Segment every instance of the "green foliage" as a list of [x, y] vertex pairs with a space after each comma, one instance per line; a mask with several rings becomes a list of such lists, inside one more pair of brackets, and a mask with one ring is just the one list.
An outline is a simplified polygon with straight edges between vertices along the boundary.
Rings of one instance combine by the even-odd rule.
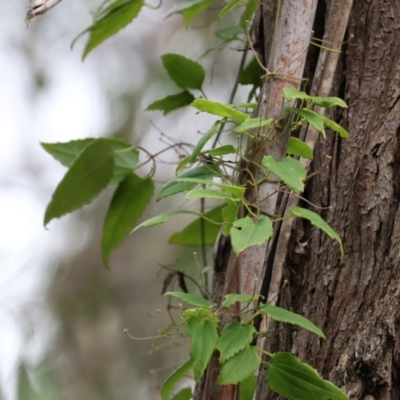
[[145, 110], [153, 111], [158, 110], [163, 111], [163, 115], [167, 115], [169, 113], [178, 109], [189, 105], [193, 102], [195, 98], [189, 91], [185, 90], [185, 91], [178, 93], [178, 94], [166, 96], [165, 98], [155, 101], [148, 106]]
[[294, 207], [290, 210], [290, 214], [295, 217], [298, 217], [308, 219], [312, 224], [320, 229], [324, 232], [331, 238], [335, 240], [339, 243], [341, 256], [343, 262], [344, 255], [344, 251], [341, 239], [339, 235], [317, 214], [310, 210], [299, 207]]
[[276, 175], [284, 183], [291, 189], [295, 192], [302, 192], [304, 189], [304, 181], [306, 177], [306, 172], [304, 166], [297, 160], [289, 156], [285, 157], [278, 161], [275, 161], [274, 157], [268, 156], [264, 156], [262, 163], [267, 168]]
[[[202, 66], [197, 62], [178, 54], [164, 54], [161, 59], [169, 78], [184, 91], [154, 101], [146, 110], [159, 110], [166, 114], [189, 104], [200, 112], [205, 112], [218, 117], [218, 121], [203, 135], [190, 153], [185, 154], [176, 169], [176, 176], [163, 186], [156, 201], [181, 193], [189, 200], [200, 199], [202, 212], [181, 209], [164, 212], [132, 228], [153, 196], [154, 184], [150, 176], [135, 175], [139, 157], [138, 148], [120, 140], [108, 138], [78, 140], [65, 143], [42, 143], [43, 149], [69, 169], [55, 190], [45, 213], [45, 223], [88, 204], [108, 186], [116, 187], [105, 219], [101, 244], [104, 264], [107, 268], [111, 254], [131, 231], [160, 224], [179, 214], [195, 215], [197, 219], [170, 237], [169, 243], [187, 246], [205, 246], [214, 244], [222, 224], [222, 235], [231, 236], [231, 245], [236, 256], [249, 247], [264, 244], [273, 235], [273, 224], [280, 219], [294, 217], [305, 218], [339, 243], [342, 260], [344, 255], [341, 239], [333, 229], [315, 212], [299, 207], [292, 208], [289, 215], [280, 216], [273, 220], [263, 214], [258, 198], [250, 200], [245, 194], [248, 189], [271, 181], [276, 183], [277, 191], [288, 190], [298, 193], [303, 191], [307, 172], [302, 164], [290, 155], [313, 159], [313, 150], [298, 138], [290, 137], [286, 156], [278, 160], [267, 154], [258, 165], [244, 148], [249, 137], [254, 143], [276, 133], [282, 121], [287, 121], [287, 128], [295, 134], [300, 127], [310, 125], [325, 137], [326, 126], [343, 138], [349, 137], [348, 132], [338, 124], [318, 112], [319, 108], [347, 107], [344, 101], [335, 97], [315, 97], [294, 88], [284, 88], [282, 96], [291, 103], [276, 120], [267, 117], [251, 118], [248, 111], [256, 109], [256, 104], [250, 102], [261, 85], [260, 66], [254, 57], [236, 78], [240, 84], [252, 86], [246, 103], [226, 104], [207, 99], [203, 89], [206, 74]], [[265, 336], [269, 332], [258, 332], [254, 326], [254, 319], [262, 314], [281, 322], [294, 324], [324, 338], [323, 332], [308, 319], [278, 307], [259, 303], [260, 294], [227, 294], [220, 306], [205, 298], [188, 293], [170, 292], [165, 294], [196, 308], [181, 309], [182, 321], [178, 329], [184, 328], [191, 339], [190, 358], [167, 379], [161, 389], [161, 400], [186, 400], [192, 397], [191, 389], [186, 388], [172, 395], [177, 383], [193, 371], [196, 382], [201, 378], [214, 352], [219, 352], [220, 372], [218, 378], [218, 385], [240, 384], [240, 400], [248, 400], [252, 398], [256, 385], [254, 374], [260, 367], [262, 352], [253, 345], [258, 336]], [[266, 354], [269, 367], [266, 377], [269, 386], [279, 394], [293, 399], [316, 400], [328, 399], [339, 400], [348, 398], [340, 389], [319, 377], [316, 371], [289, 353]], [[93, 24], [84, 33], [90, 34], [83, 54], [83, 58], [99, 44], [129, 24], [140, 13], [144, 0], [110, 0], [102, 3], [93, 13]], [[214, 33], [222, 40], [221, 46], [236, 40], [247, 46], [246, 31], [258, 4], [257, 0], [233, 0], [225, 4], [219, 13], [220, 20], [240, 6], [243, 10], [239, 21]], [[214, 4], [214, 0], [186, 0], [175, 5], [165, 16], [182, 14], [187, 28], [198, 14]], [[208, 212], [203, 212], [207, 199], [217, 199], [223, 203]], [[235, 145], [219, 142], [227, 130], [237, 139]], [[196, 98], [190, 90], [198, 90], [203, 98]], [[257, 173], [250, 179], [243, 171], [250, 175], [254, 169]], [[213, 144], [205, 148], [212, 138]], [[208, 293], [207, 287], [201, 292]]]
[[295, 313], [289, 311], [282, 308], [270, 305], [264, 305], [260, 307], [260, 312], [267, 314], [271, 318], [275, 320], [280, 322], [284, 322], [297, 325], [325, 339], [324, 333], [309, 320]]
[[164, 67], [167, 71], [170, 77], [177, 85], [183, 89], [193, 89], [202, 90], [202, 86], [205, 78], [205, 72], [202, 66], [196, 62], [189, 59], [183, 56], [176, 54], [166, 54], [161, 57]]
[[322, 400], [344, 400], [348, 399], [344, 392], [331, 383], [319, 377], [317, 371], [307, 364], [303, 363], [296, 357], [290, 353], [282, 352], [273, 355], [268, 363], [269, 367], [266, 377], [269, 387], [279, 394], [286, 397], [293, 399]]
[[230, 231], [232, 246], [235, 253], [237, 255], [248, 247], [265, 243], [272, 235], [273, 229], [273, 225], [271, 221], [268, 217], [262, 217], [257, 221], [253, 221], [249, 216], [244, 217], [235, 221]]
[[143, 179], [134, 174], [130, 174], [121, 182], [115, 192], [106, 215], [103, 228], [103, 233], [101, 241], [103, 260], [106, 267], [108, 267], [108, 263], [111, 252], [116, 249], [123, 240], [130, 232], [134, 224], [141, 215], [152, 197], [154, 189], [154, 182], [149, 178]]
[[83, 59], [96, 47], [132, 22], [138, 15], [141, 9], [144, 4], [144, 0], [116, 0], [111, 4], [94, 15], [94, 23], [81, 34], [89, 32], [89, 38], [86, 44], [83, 55]]
[[[208, 246], [213, 246], [221, 227], [223, 221], [222, 216], [222, 210], [224, 205], [216, 207], [204, 214], [204, 218], [198, 218], [185, 227], [182, 231], [174, 233], [169, 239], [167, 243], [185, 246], [203, 246], [202, 227], [204, 230], [204, 244]], [[203, 222], [200, 221], [203, 219]]]

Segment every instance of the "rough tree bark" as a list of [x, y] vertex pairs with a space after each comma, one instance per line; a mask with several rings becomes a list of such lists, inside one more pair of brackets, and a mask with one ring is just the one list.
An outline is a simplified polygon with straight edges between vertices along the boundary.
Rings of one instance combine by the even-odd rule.
[[[396, 0], [354, 0], [346, 40], [330, 94], [342, 97], [350, 106], [345, 112], [336, 110], [329, 116], [345, 127], [352, 136], [345, 142], [332, 133], [326, 141], [317, 142], [311, 172], [322, 170], [308, 184], [305, 197], [316, 206], [326, 208], [320, 213], [342, 237], [345, 250], [345, 263], [340, 264], [338, 248], [328, 237], [302, 220], [295, 221], [283, 259], [281, 277], [274, 282], [279, 290], [278, 305], [305, 316], [322, 328], [328, 338], [324, 342], [303, 330], [271, 322], [268, 328], [271, 332], [265, 344], [267, 351], [291, 351], [313, 366], [347, 393], [351, 399], [400, 399], [400, 208], [400, 150], [398, 145], [400, 130], [400, 3]], [[225, 283], [231, 279], [228, 266], [231, 259], [229, 243], [222, 240], [216, 254], [215, 287], [230, 286]], [[335, 11], [331, 4], [340, 2], [333, 0], [319, 0], [315, 26], [315, 31], [327, 29], [326, 21], [332, 21]], [[260, 374], [256, 396], [257, 400], [279, 398], [269, 390]], [[311, 84], [318, 54], [309, 52], [307, 70]], [[198, 386], [197, 399], [211, 399], [208, 382]], [[237, 399], [237, 391], [232, 389], [214, 399]], [[332, 157], [331, 163], [326, 168], [326, 156]], [[263, 286], [264, 294], [268, 294], [269, 283]], [[276, 252], [276, 248], [269, 246], [265, 251]], [[272, 33], [266, 28], [263, 35]], [[264, 42], [271, 43], [267, 35]], [[269, 17], [265, 10], [264, 21]], [[266, 262], [272, 257], [267, 253]], [[282, 279], [288, 283], [282, 286]]]
[[[325, 162], [325, 155], [333, 156], [331, 164], [311, 180], [306, 191], [306, 198], [318, 206], [332, 208], [322, 213], [343, 239], [345, 251], [344, 264], [340, 265], [337, 248], [329, 238], [303, 221], [297, 221], [292, 232], [283, 272], [288, 284], [281, 289], [278, 304], [309, 318], [324, 330], [328, 340], [322, 341], [303, 331], [282, 325], [282, 329], [270, 335], [266, 344], [269, 350], [286, 350], [291, 351], [315, 367], [347, 393], [351, 399], [400, 400], [400, 272], [400, 225], [399, 192], [400, 151], [399, 147], [400, 121], [400, 3], [396, 1], [372, 0], [355, 0], [350, 17], [347, 48], [343, 52], [337, 71], [332, 95], [340, 95], [348, 104], [348, 110], [331, 115], [351, 133], [351, 139], [343, 141], [333, 134], [317, 144], [312, 171], [318, 171]], [[267, 389], [260, 380], [257, 399], [273, 399], [278, 397]], [[272, 322], [270, 329], [275, 330], [278, 326]]]

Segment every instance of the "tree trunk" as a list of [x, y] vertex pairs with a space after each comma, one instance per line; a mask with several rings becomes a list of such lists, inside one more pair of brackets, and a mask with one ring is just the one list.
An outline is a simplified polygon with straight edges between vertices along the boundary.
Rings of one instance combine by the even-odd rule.
[[[351, 399], [400, 399], [400, 275], [399, 271], [400, 255], [400, 152], [398, 145], [400, 130], [400, 59], [400, 3], [396, 0], [354, 0], [347, 35], [348, 42], [343, 48], [330, 95], [339, 95], [349, 104], [346, 111], [335, 110], [329, 116], [347, 129], [351, 136], [349, 140], [341, 140], [337, 135], [329, 134], [327, 140], [320, 140], [317, 144], [311, 172], [319, 172], [308, 184], [304, 197], [310, 202], [321, 209], [321, 214], [342, 238], [345, 251], [344, 264], [340, 262], [338, 247], [326, 235], [303, 220], [296, 220], [290, 233], [290, 238], [283, 255], [275, 257], [280, 245], [267, 247], [266, 263], [272, 259], [272, 278], [266, 274], [262, 291], [268, 296], [269, 280], [279, 289], [278, 305], [305, 316], [323, 329], [327, 337], [324, 341], [309, 333], [292, 326], [271, 322], [265, 348], [269, 352], [290, 351], [316, 368], [322, 375], [343, 389]], [[229, 243], [226, 239], [221, 241], [216, 256], [214, 287], [218, 289], [216, 300], [223, 294], [220, 289], [230, 280], [228, 264], [232, 262]], [[319, 0], [315, 29], [316, 33], [329, 29], [329, 23], [336, 20], [338, 27], [341, 21], [330, 6], [337, 1]], [[257, 400], [278, 398], [265, 384], [264, 373], [260, 373], [256, 395]], [[209, 390], [214, 384], [204, 380], [197, 387], [196, 399], [211, 399]], [[310, 51], [306, 71], [311, 82], [319, 77], [313, 76], [318, 55]], [[237, 390], [227, 388], [226, 395], [215, 399], [237, 399]], [[281, 272], [276, 272], [277, 260], [282, 259]], [[332, 157], [330, 164], [326, 167], [326, 156]], [[265, 43], [271, 43], [270, 37], [265, 37]], [[208, 375], [208, 379], [215, 379], [215, 374]], [[335, 47], [328, 43], [322, 44], [327, 47]], [[264, 34], [270, 34], [266, 28]]]
[[[327, 339], [323, 341], [301, 329], [271, 323], [266, 347], [267, 351], [288, 350], [316, 368], [325, 377], [343, 389], [351, 399], [400, 399], [400, 211], [399, 207], [400, 189], [400, 150], [398, 145], [400, 130], [400, 18], [400, 2], [392, 0], [355, 0], [349, 21], [347, 49], [343, 49], [332, 94], [344, 98], [349, 107], [345, 112], [329, 115], [350, 132], [350, 140], [343, 140], [332, 134], [317, 144], [312, 171], [323, 170], [309, 182], [305, 195], [308, 200], [319, 207], [332, 207], [320, 213], [342, 237], [345, 251], [344, 263], [340, 264], [338, 248], [327, 236], [303, 221], [297, 220], [294, 224], [283, 270], [283, 277], [288, 283], [281, 286], [278, 304], [310, 319], [325, 331]], [[276, 399], [277, 395], [269, 391], [260, 378], [257, 399]], [[333, 159], [327, 169], [323, 168], [327, 154]]]

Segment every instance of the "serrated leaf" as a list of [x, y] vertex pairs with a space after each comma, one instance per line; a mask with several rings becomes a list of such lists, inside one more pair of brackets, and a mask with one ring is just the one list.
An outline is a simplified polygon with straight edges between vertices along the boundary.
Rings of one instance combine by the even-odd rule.
[[114, 159], [112, 150], [105, 140], [99, 139], [90, 144], [81, 152], [72, 165], [53, 193], [52, 198], [46, 210], [44, 220], [44, 226], [53, 219], [73, 211], [93, 201], [108, 184], [114, 172]]
[[187, 361], [170, 375], [166, 380], [162, 386], [161, 391], [161, 399], [164, 400], [170, 400], [170, 395], [172, 391], [175, 387], [177, 383], [181, 380], [189, 373], [192, 368], [193, 364], [193, 360], [191, 359]]
[[244, 35], [247, 33], [246, 32], [242, 27], [238, 25], [234, 25], [220, 30], [215, 31], [215, 35], [226, 42], [231, 42], [229, 41], [237, 40], [240, 35]]
[[221, 364], [249, 345], [253, 341], [253, 337], [256, 332], [255, 328], [251, 325], [243, 325], [236, 321], [232, 321], [225, 326], [222, 330], [216, 344], [216, 348], [220, 351], [220, 356], [219, 360]]
[[246, 114], [231, 107], [224, 105], [220, 103], [204, 99], [196, 99], [191, 105], [196, 108], [200, 111], [205, 112], [222, 117], [226, 117], [234, 119], [241, 123], [248, 119], [249, 115]]
[[313, 150], [303, 141], [299, 139], [294, 137], [290, 137], [288, 143], [287, 153], [290, 154], [295, 155], [312, 160], [313, 160]]
[[194, 89], [201, 90], [205, 77], [205, 73], [204, 69], [200, 64], [181, 55], [177, 54], [165, 54], [161, 57], [163, 65], [171, 79], [180, 87], [183, 89]]
[[288, 323], [296, 325], [313, 333], [325, 339], [326, 339], [324, 334], [321, 329], [320, 329], [308, 319], [300, 315], [279, 307], [271, 305], [265, 305], [260, 308], [260, 312], [267, 314], [271, 318], [277, 321], [282, 322]]
[[[201, 222], [202, 217], [195, 220], [185, 227], [182, 231], [174, 233], [169, 239], [167, 243], [185, 246], [200, 246], [203, 244], [201, 231], [202, 225], [204, 228], [204, 245], [213, 246], [217, 237], [221, 227], [220, 224], [223, 222], [222, 217], [222, 211], [224, 204], [211, 210], [204, 215], [207, 219], [204, 219], [203, 224]], [[215, 223], [211, 223], [208, 219], [215, 221]]]
[[326, 138], [326, 135], [324, 127], [324, 120], [323, 122], [324, 117], [321, 115], [311, 110], [292, 108], [287, 108], [286, 110], [302, 117], [313, 127], [318, 131], [322, 133], [323, 137]]
[[130, 233], [131, 234], [133, 233], [142, 227], [150, 227], [161, 224], [165, 222], [170, 218], [173, 216], [180, 214], [189, 214], [198, 216], [199, 214], [195, 212], [187, 210], [176, 210], [172, 211], [166, 212], [151, 218], [145, 221], [133, 229]]
[[194, 17], [214, 2], [214, 0], [187, 0], [177, 4], [173, 7], [170, 10], [166, 15], [165, 18], [175, 14], [182, 13], [185, 21], [185, 26], [188, 27]]
[[189, 163], [191, 163], [195, 162], [205, 145], [215, 134], [217, 134], [221, 126], [221, 121], [217, 121], [209, 131], [205, 134], [202, 137], [197, 144], [192, 153], [189, 157]]
[[247, 0], [233, 0], [229, 3], [223, 8], [218, 16], [218, 17], [221, 21], [226, 15], [237, 7], [240, 3], [243, 3]]
[[187, 193], [185, 197], [188, 200], [199, 198], [209, 198], [228, 201], [240, 201], [240, 198], [234, 197], [230, 194], [227, 194], [223, 192], [217, 190], [207, 189], [193, 189]]
[[[192, 391], [190, 387], [182, 389], [178, 392], [178, 393], [171, 398], [171, 400], [188, 400], [192, 399]], [[164, 400], [163, 398], [162, 400]]]
[[143, 179], [134, 174], [130, 174], [121, 182], [116, 190], [112, 199], [104, 221], [101, 243], [103, 261], [106, 267], [108, 267], [109, 258], [113, 250], [117, 248], [126, 236], [128, 236], [134, 224], [141, 215], [152, 197], [154, 190], [154, 182], [149, 178]]
[[76, 140], [64, 143], [40, 143], [46, 152], [47, 152], [63, 165], [69, 168], [74, 162], [79, 154], [91, 143], [98, 140], [101, 140], [108, 144], [113, 151], [115, 166], [113, 176], [108, 185], [109, 186], [116, 186], [128, 174], [134, 169], [137, 164], [139, 157], [139, 152], [134, 146], [122, 140], [113, 138], [102, 138], [98, 139], [90, 138], [86, 138], [88, 139]]
[[317, 371], [307, 364], [303, 363], [296, 357], [290, 353], [284, 352], [274, 354], [268, 363], [269, 367], [266, 377], [267, 382], [269, 387], [280, 395], [291, 399], [324, 400], [347, 400], [348, 398], [343, 391], [330, 382], [323, 379], [318, 375]]
[[288, 87], [283, 89], [283, 95], [286, 100], [291, 101], [298, 99], [303, 100], [310, 100], [311, 97], [306, 93], [299, 90], [293, 87]]
[[245, 187], [241, 186], [233, 185], [217, 182], [210, 180], [195, 178], [181, 178], [177, 177], [176, 180], [180, 182], [190, 182], [195, 183], [198, 185], [204, 185], [215, 186], [220, 188], [228, 192], [233, 194], [236, 197], [240, 198], [244, 195], [245, 189]]
[[168, 182], [161, 190], [158, 196], [157, 201], [161, 200], [163, 198], [179, 193], [189, 190], [193, 188], [198, 184], [190, 182], [180, 182], [176, 179], [189, 178], [208, 179], [218, 175], [220, 171], [219, 166], [214, 164], [210, 165], [199, 166], [194, 168], [179, 175], [175, 178]]
[[249, 375], [253, 373], [258, 369], [262, 359], [258, 355], [255, 346], [248, 346], [236, 354], [223, 364], [217, 381], [219, 385], [236, 384], [246, 379]]
[[261, 68], [256, 58], [254, 56], [253, 58], [247, 65], [240, 73], [239, 78], [239, 83], [242, 85], [252, 85], [256, 88], [261, 87], [261, 82], [262, 84], [261, 77]]
[[148, 106], [145, 110], [153, 111], [157, 110], [162, 111], [164, 116], [171, 112], [178, 109], [189, 105], [193, 102], [195, 98], [189, 91], [186, 90], [182, 92], [174, 95], [165, 96], [165, 98], [155, 101]]
[[266, 119], [262, 117], [263, 118], [250, 118], [245, 121], [240, 125], [234, 129], [234, 131], [240, 133], [248, 131], [252, 129], [256, 129], [264, 126], [268, 126], [272, 123], [273, 119], [272, 118]]
[[228, 236], [230, 235], [230, 230], [234, 221], [237, 219], [238, 212], [240, 207], [240, 203], [236, 202], [229, 202], [227, 206], [223, 208], [222, 212], [222, 216], [223, 220], [225, 223], [223, 233], [223, 235]]
[[257, 380], [254, 374], [250, 374], [247, 378], [240, 382], [240, 385], [239, 400], [253, 400], [253, 398], [257, 385]]
[[339, 243], [341, 256], [341, 260], [343, 263], [344, 253], [342, 242], [340, 237], [319, 215], [312, 211], [304, 208], [298, 207], [294, 207], [290, 210], [290, 214], [295, 217], [298, 217], [308, 219], [312, 224], [320, 229], [325, 233], [331, 238], [335, 240]]
[[135, 19], [139, 13], [144, 3], [144, 0], [116, 0], [101, 12], [98, 18], [92, 26], [88, 28], [85, 32], [89, 32], [89, 37], [83, 53], [83, 59], [96, 47], [104, 41], [125, 27]]
[[163, 295], [166, 296], [171, 296], [183, 301], [189, 304], [193, 305], [197, 307], [214, 307], [215, 305], [214, 303], [202, 297], [194, 295], [187, 293], [179, 292], [173, 291], [175, 292], [167, 292]]
[[248, 304], [255, 300], [256, 300], [261, 297], [262, 299], [263, 297], [262, 295], [254, 294], [229, 294], [225, 295], [224, 300], [221, 305], [221, 307], [228, 308], [232, 307], [231, 306], [237, 302], [242, 303], [248, 303]]
[[242, 14], [240, 20], [240, 26], [241, 26], [245, 29], [247, 25], [252, 19], [257, 9], [258, 5], [258, 1], [256, 0], [248, 0], [245, 9]]
[[249, 216], [235, 221], [230, 231], [232, 246], [235, 253], [237, 255], [246, 248], [255, 245], [261, 245], [267, 241], [272, 236], [273, 228], [272, 222], [269, 218], [265, 217], [260, 218], [256, 223]]
[[191, 337], [192, 341], [190, 352], [190, 356], [193, 361], [194, 381], [199, 381], [210, 359], [215, 347], [218, 337], [217, 328], [218, 322], [213, 319], [204, 319], [193, 317], [187, 321], [187, 334]]
[[264, 156], [262, 163], [267, 168], [276, 175], [280, 179], [291, 189], [295, 192], [302, 192], [304, 189], [304, 180], [306, 177], [306, 171], [304, 166], [297, 160], [289, 156], [285, 157], [278, 161], [277, 161], [271, 156]]
[[232, 145], [225, 145], [216, 148], [210, 151], [209, 152], [210, 155], [214, 157], [231, 154], [235, 154], [237, 153], [237, 149]]
[[323, 121], [325, 125], [326, 125], [331, 129], [338, 133], [341, 138], [347, 139], [350, 137], [349, 132], [342, 127], [338, 124], [332, 120], [326, 117], [323, 117]]

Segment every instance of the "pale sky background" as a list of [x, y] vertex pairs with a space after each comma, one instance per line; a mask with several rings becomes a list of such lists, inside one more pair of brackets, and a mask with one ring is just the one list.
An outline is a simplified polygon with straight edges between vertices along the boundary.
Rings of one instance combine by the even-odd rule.
[[[65, 0], [26, 29], [24, 18], [29, 4], [27, 0], [0, 1], [0, 266], [0, 400], [2, 392], [5, 400], [16, 400], [17, 369], [22, 359], [38, 365], [56, 337], [57, 325], [46, 301], [46, 291], [57, 268], [58, 261], [68, 248], [77, 251], [84, 245], [89, 233], [83, 223], [78, 234], [70, 229], [73, 224], [71, 215], [50, 223], [48, 231], [43, 226], [43, 214], [52, 192], [66, 171], [40, 147], [39, 142], [54, 142], [105, 135], [119, 128], [117, 119], [125, 120], [127, 112], [118, 105], [117, 95], [136, 91], [141, 103], [134, 106], [139, 110], [134, 125], [135, 137], [144, 137], [140, 145], [153, 151], [163, 145], [158, 141], [159, 134], [150, 124], [151, 119], [166, 132], [189, 141], [198, 141], [197, 130], [205, 132], [214, 120], [211, 116], [196, 119], [194, 110], [177, 111], [162, 119], [160, 113], [142, 113], [147, 105], [160, 97], [160, 90], [175, 93], [179, 92], [172, 83], [152, 80], [150, 73], [162, 73], [160, 55], [169, 52], [176, 52], [195, 59], [207, 48], [196, 30], [189, 31], [182, 43], [182, 21], [178, 15], [163, 22], [163, 17], [173, 2], [165, 2], [162, 10], [154, 11], [144, 8], [137, 21], [97, 49], [82, 64], [81, 55], [85, 39], [81, 39], [71, 52], [70, 45], [76, 35], [91, 24], [89, 11], [96, 1]], [[224, 102], [228, 99], [231, 81], [236, 71], [239, 54], [222, 52], [200, 62], [209, 69], [216, 60], [213, 74], [223, 76], [220, 87], [207, 91], [217, 100]], [[36, 84], [43, 77], [45, 88], [38, 91]], [[155, 70], [148, 70], [149, 63], [157, 66]], [[166, 175], [158, 174], [158, 180], [166, 179]], [[231, 65], [229, 72], [223, 70]]]

